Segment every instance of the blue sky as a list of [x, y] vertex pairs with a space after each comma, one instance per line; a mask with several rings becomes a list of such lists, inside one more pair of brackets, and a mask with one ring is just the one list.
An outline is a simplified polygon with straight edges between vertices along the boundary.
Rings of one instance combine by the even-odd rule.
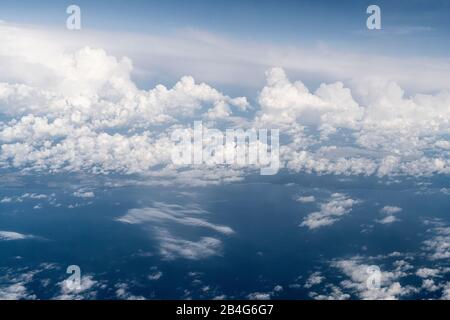
[[[448, 1], [315, 1], [256, 1], [252, 0], [238, 1], [206, 1], [202, 0], [186, 1], [140, 1], [136, 0], [126, 1], [38, 1], [3, 1], [0, 16], [3, 20], [28, 24], [64, 26], [65, 17], [64, 12], [66, 7], [71, 4], [77, 4], [82, 8], [84, 28], [88, 29], [109, 30], [116, 30], [140, 33], [165, 33], [182, 28], [196, 28], [239, 38], [261, 40], [273, 43], [308, 44], [321, 41], [345, 48], [352, 47], [356, 50], [375, 52], [439, 55], [445, 55], [449, 50], [447, 38], [450, 27], [450, 22], [446, 13], [450, 5]], [[383, 31], [369, 32], [365, 29], [366, 9], [371, 3], [381, 6]]]

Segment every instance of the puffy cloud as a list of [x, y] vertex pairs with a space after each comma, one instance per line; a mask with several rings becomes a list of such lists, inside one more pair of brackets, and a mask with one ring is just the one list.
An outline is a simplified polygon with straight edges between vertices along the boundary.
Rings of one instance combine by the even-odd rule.
[[356, 257], [352, 259], [345, 259], [336, 261], [333, 265], [347, 276], [349, 278], [342, 281], [341, 286], [346, 289], [351, 290], [357, 294], [361, 299], [376, 300], [393, 300], [411, 293], [411, 288], [403, 287], [398, 281], [398, 279], [405, 275], [402, 271], [381, 271], [380, 274], [381, 284], [380, 288], [369, 288], [367, 285], [367, 281], [369, 274], [367, 271], [370, 266], [361, 262], [361, 258]]
[[267, 79], [267, 86], [263, 88], [259, 96], [259, 103], [261, 107], [259, 119], [262, 123], [285, 125], [290, 125], [296, 123], [314, 125], [320, 127], [321, 125], [332, 126], [336, 126], [348, 128], [354, 127], [356, 123], [360, 118], [362, 114], [362, 110], [352, 98], [349, 89], [345, 88], [341, 82], [330, 85], [322, 84], [315, 94], [310, 93], [303, 83], [299, 81], [291, 83], [284, 72], [281, 68], [273, 68], [266, 73]]
[[398, 221], [400, 220], [396, 217], [392, 215], [389, 215], [381, 219], [377, 220], [376, 221], [381, 224], [390, 224]]
[[295, 199], [297, 202], [304, 203], [310, 203], [315, 202], [315, 197], [313, 196], [300, 196]]
[[450, 282], [447, 282], [445, 286], [444, 287], [441, 299], [444, 300], [450, 300]]
[[36, 295], [31, 293], [27, 287], [27, 286], [33, 279], [35, 272], [31, 271], [22, 274], [16, 275], [7, 274], [0, 277], [0, 300], [31, 300], [36, 299]]
[[98, 281], [94, 280], [91, 275], [87, 275], [81, 277], [79, 285], [75, 285], [72, 279], [66, 279], [59, 283], [61, 291], [59, 296], [54, 299], [61, 300], [81, 300], [91, 298], [95, 298], [96, 294], [95, 288], [99, 285]]
[[421, 268], [416, 271], [416, 275], [422, 278], [426, 278], [435, 277], [439, 275], [440, 274], [440, 270], [438, 269], [425, 268]]
[[433, 235], [431, 238], [424, 241], [424, 248], [427, 253], [428, 251], [429, 258], [433, 260], [447, 259], [450, 258], [450, 227], [446, 227], [437, 227], [428, 231], [433, 232]]
[[388, 214], [394, 214], [402, 211], [402, 208], [394, 206], [384, 206], [380, 211], [381, 213]]
[[402, 211], [402, 208], [394, 206], [385, 206], [379, 211], [386, 216], [384, 217], [375, 221], [381, 224], [390, 224], [399, 221], [399, 220], [394, 214]]
[[270, 300], [271, 298], [271, 293], [258, 292], [254, 292], [247, 295], [247, 299], [252, 300]]
[[134, 295], [129, 292], [129, 285], [126, 283], [119, 283], [115, 285], [116, 291], [116, 296], [118, 299], [125, 300], [144, 300], [146, 299], [142, 296], [138, 296]]
[[[243, 112], [249, 105], [245, 97], [232, 98], [203, 83], [198, 83], [190, 76], [183, 77], [170, 89], [160, 84], [149, 90], [140, 90], [131, 79], [132, 64], [129, 58], [118, 59], [107, 54], [104, 50], [87, 47], [69, 50], [61, 46], [53, 45], [44, 33], [21, 28], [1, 25], [0, 30], [0, 39], [4, 45], [0, 51], [0, 64], [8, 59], [10, 68], [0, 78], [0, 113], [7, 122], [0, 122], [0, 166], [21, 169], [28, 171], [88, 171], [96, 173], [115, 172], [129, 174], [163, 173], [159, 168], [169, 166], [167, 171], [169, 175], [176, 171], [170, 168], [170, 152], [172, 144], [169, 138], [171, 130], [168, 126], [191, 117], [200, 117], [206, 111], [216, 119], [222, 119], [232, 115], [234, 107]], [[8, 76], [8, 72], [29, 67], [37, 74], [32, 80], [18, 74]]]
[[[291, 82], [282, 69], [274, 68], [267, 73], [267, 84], [258, 96], [261, 110], [258, 114], [256, 122], [264, 125], [282, 127], [292, 142], [285, 146], [283, 156], [288, 168], [297, 171], [315, 172], [321, 174], [357, 174], [385, 176], [399, 174], [421, 175], [446, 174], [450, 170], [444, 137], [450, 132], [449, 119], [450, 93], [441, 92], [434, 95], [418, 94], [406, 97], [403, 90], [394, 82], [378, 78], [365, 79], [351, 83], [351, 88], [345, 88], [342, 83], [323, 84], [312, 94], [301, 81]], [[430, 152], [430, 147], [435, 141], [437, 146]]]
[[183, 258], [191, 260], [196, 260], [208, 258], [212, 256], [220, 256], [222, 249], [222, 242], [218, 239], [211, 237], [203, 237], [197, 241], [193, 241], [175, 237], [165, 230], [160, 230], [160, 231], [157, 237], [159, 241], [159, 252], [164, 259], [171, 260], [179, 258]]
[[320, 205], [320, 211], [314, 212], [306, 216], [300, 226], [304, 226], [310, 229], [315, 229], [331, 225], [338, 221], [345, 215], [351, 212], [353, 206], [357, 204], [360, 201], [349, 198], [345, 195], [336, 193], [331, 196], [329, 201]]
[[310, 288], [316, 285], [318, 285], [322, 283], [322, 282], [325, 278], [326, 277], [322, 276], [320, 272], [315, 272], [310, 275], [305, 284], [304, 287], [309, 289]]
[[439, 286], [435, 284], [434, 280], [430, 279], [424, 279], [422, 282], [422, 288], [430, 292], [434, 292], [438, 290], [439, 290], [440, 287]]

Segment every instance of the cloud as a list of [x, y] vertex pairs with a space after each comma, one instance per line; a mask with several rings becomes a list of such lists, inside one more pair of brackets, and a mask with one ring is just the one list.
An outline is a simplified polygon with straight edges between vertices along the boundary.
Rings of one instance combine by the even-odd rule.
[[142, 296], [138, 296], [134, 295], [129, 292], [129, 285], [126, 283], [119, 283], [115, 285], [116, 291], [115, 290], [116, 296], [117, 298], [123, 300], [144, 300], [146, 299]]
[[310, 92], [302, 82], [298, 81], [293, 83], [289, 81], [283, 69], [279, 68], [273, 68], [266, 73], [267, 79], [267, 85], [264, 87], [259, 96], [259, 102], [261, 109], [258, 121], [271, 124], [286, 125], [299, 124], [320, 126], [325, 123], [330, 126], [335, 126], [353, 128], [361, 117], [363, 110], [353, 99], [349, 89], [344, 88], [343, 84], [339, 82], [331, 85], [322, 84], [314, 94]]
[[96, 294], [95, 288], [99, 285], [98, 281], [94, 280], [91, 275], [86, 275], [81, 277], [79, 285], [74, 285], [73, 280], [69, 279], [64, 280], [61, 282], [59, 284], [61, 290], [60, 294], [54, 299], [61, 300], [82, 300], [90, 298], [95, 298]]
[[441, 299], [444, 300], [450, 300], [450, 281], [449, 283], [448, 281], [444, 287], [443, 292]]
[[167, 260], [173, 260], [179, 258], [183, 258], [191, 260], [198, 260], [221, 255], [223, 245], [220, 240], [212, 237], [203, 237], [197, 241], [193, 241], [175, 237], [166, 230], [160, 230], [157, 238], [159, 241], [159, 251], [162, 257]]
[[334, 285], [329, 284], [325, 286], [328, 290], [328, 293], [324, 294], [319, 294], [315, 292], [310, 292], [309, 295], [312, 298], [316, 300], [347, 300], [351, 298], [351, 295], [345, 293], [338, 287]]
[[310, 230], [319, 228], [331, 225], [335, 223], [341, 219], [345, 215], [351, 212], [353, 206], [357, 204], [360, 201], [349, 198], [345, 195], [336, 193], [331, 196], [328, 202], [320, 204], [320, 211], [314, 212], [306, 216], [300, 226], [308, 227]]
[[376, 300], [394, 300], [411, 293], [411, 289], [407, 287], [403, 287], [397, 280], [405, 275], [403, 271], [393, 270], [395, 271], [380, 271], [381, 286], [379, 289], [375, 288], [369, 288], [367, 285], [367, 280], [369, 275], [367, 272], [369, 265], [362, 263], [361, 259], [357, 257], [350, 259], [337, 260], [333, 265], [349, 278], [342, 281], [341, 286], [356, 293], [361, 299]]
[[326, 277], [322, 276], [320, 272], [315, 272], [310, 275], [305, 284], [304, 287], [308, 289], [316, 285], [318, 285], [322, 283], [325, 278]]
[[389, 215], [381, 219], [377, 220], [376, 221], [381, 224], [389, 224], [399, 221], [399, 219], [393, 215]]
[[434, 292], [438, 290], [439, 290], [440, 287], [439, 286], [435, 284], [434, 280], [430, 279], [424, 279], [422, 282], [422, 288], [430, 292]]
[[150, 269], [154, 272], [148, 276], [148, 279], [152, 281], [156, 281], [160, 279], [163, 275], [163, 272], [159, 271], [157, 267], [153, 267]]
[[398, 213], [402, 211], [402, 208], [394, 206], [384, 206], [380, 211], [381, 213], [393, 215], [392, 214]]
[[162, 277], [163, 273], [159, 271], [157, 272], [156, 272], [148, 276], [148, 279], [154, 281], [158, 280]]
[[160, 222], [158, 223], [171, 222], [188, 226], [206, 228], [227, 235], [233, 234], [234, 232], [230, 227], [211, 223], [198, 216], [201, 215], [206, 215], [209, 213], [195, 206], [187, 206], [173, 205], [162, 203], [155, 203], [154, 207], [129, 210], [127, 214], [117, 219], [117, 221], [130, 224], [138, 224]]
[[79, 191], [77, 191], [72, 194], [76, 197], [81, 198], [93, 198], [95, 197], [95, 193], [91, 191], [77, 190]]
[[31, 271], [17, 275], [6, 274], [0, 277], [0, 300], [31, 300], [36, 299], [36, 295], [29, 292], [27, 285], [32, 281], [34, 276], [36, 272]]
[[434, 235], [429, 239], [428, 239], [423, 242], [424, 246], [424, 250], [428, 253], [428, 257], [432, 260], [437, 260], [446, 259], [450, 258], [450, 227], [446, 227], [442, 226], [443, 227], [437, 227], [428, 231]]
[[247, 295], [247, 299], [252, 300], [270, 300], [271, 298], [271, 293], [258, 292], [254, 292]]
[[6, 241], [10, 241], [23, 240], [35, 238], [33, 237], [35, 236], [23, 234], [15, 232], [9, 231], [0, 231], [0, 240]]
[[[162, 183], [208, 184], [237, 181], [253, 171], [240, 168], [179, 168], [171, 164], [171, 151], [174, 145], [169, 134], [176, 128], [188, 128], [187, 123], [204, 118], [210, 127], [218, 123], [234, 126], [280, 128], [286, 144], [281, 147], [282, 164], [292, 173], [301, 172], [323, 174], [379, 176], [448, 174], [450, 169], [447, 145], [450, 95], [446, 90], [427, 94], [415, 93], [407, 96], [397, 81], [408, 82], [410, 68], [397, 68], [403, 61], [395, 60], [390, 67], [363, 77], [350, 70], [354, 76], [343, 76], [341, 70], [356, 67], [358, 59], [350, 59], [343, 69], [329, 66], [330, 53], [319, 55], [296, 51], [307, 60], [289, 59], [288, 68], [331, 73], [351, 80], [323, 83], [314, 91], [310, 91], [302, 81], [290, 81], [284, 68], [269, 68], [282, 60], [265, 58], [260, 62], [260, 75], [266, 68], [266, 85], [260, 90], [251, 114], [247, 97], [232, 97], [205, 83], [195, 81], [192, 76], [182, 76], [171, 88], [160, 84], [150, 89], [140, 89], [133, 77], [135, 68], [131, 59], [113, 56], [115, 40], [95, 42], [93, 37], [76, 36], [71, 40], [54, 41], [62, 35], [53, 31], [1, 24], [0, 29], [0, 65], [3, 71], [0, 77], [0, 167], [28, 172], [87, 172], [97, 174], [136, 174], [157, 179]], [[219, 39], [213, 35], [190, 30], [183, 41], [148, 36], [149, 43], [170, 43], [160, 54], [158, 61], [171, 59], [180, 55], [188, 55], [199, 63], [208, 63], [202, 56], [212, 48], [218, 52], [216, 58], [229, 61], [225, 52], [238, 59], [238, 66], [249, 65], [250, 59], [243, 53], [253, 50], [252, 46], [238, 47], [236, 42]], [[185, 50], [173, 51], [173, 47], [186, 46], [194, 49], [197, 43], [202, 43], [199, 57]], [[450, 62], [439, 60], [433, 70], [433, 78], [446, 65]], [[139, 37], [130, 35], [124, 42], [143, 43]], [[240, 85], [243, 78], [233, 76], [234, 85]], [[421, 81], [426, 78], [422, 73], [416, 78]], [[300, 67], [293, 61], [302, 61]]]
[[310, 203], [315, 202], [315, 197], [313, 196], [300, 196], [295, 199], [295, 200], [301, 203]]
[[416, 275], [422, 278], [426, 278], [435, 277], [439, 275], [440, 271], [439, 269], [423, 268], [421, 268], [416, 271]]
[[12, 202], [13, 199], [10, 197], [5, 197], [1, 199], [0, 202], [1, 203], [8, 203]]
[[[133, 225], [137, 224], [145, 227], [149, 227], [158, 244], [158, 249], [161, 256], [168, 260], [173, 260], [179, 258], [183, 258], [195, 260], [221, 255], [223, 246], [222, 241], [214, 237], [208, 236], [202, 237], [195, 241], [188, 239], [183, 236], [174, 235], [167, 230], [173, 224], [193, 228], [199, 228], [214, 232], [226, 236], [234, 234], [233, 229], [227, 226], [211, 223], [205, 218], [211, 214], [196, 205], [185, 205], [185, 206], [155, 202], [153, 207], [134, 209], [128, 210], [127, 214], [116, 219], [117, 221], [128, 224]], [[170, 228], [177, 230], [179, 233], [179, 228]]]

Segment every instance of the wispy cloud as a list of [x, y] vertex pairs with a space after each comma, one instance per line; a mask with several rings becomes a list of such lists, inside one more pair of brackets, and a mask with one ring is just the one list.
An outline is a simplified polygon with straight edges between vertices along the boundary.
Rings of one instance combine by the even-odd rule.
[[214, 224], [206, 220], [204, 216], [210, 213], [196, 206], [184, 206], [161, 203], [157, 202], [153, 207], [134, 209], [129, 210], [127, 214], [117, 219], [117, 221], [130, 224], [139, 224], [156, 222], [163, 223], [170, 222], [187, 226], [206, 228], [227, 235], [233, 234], [234, 232], [231, 228], [227, 226]]

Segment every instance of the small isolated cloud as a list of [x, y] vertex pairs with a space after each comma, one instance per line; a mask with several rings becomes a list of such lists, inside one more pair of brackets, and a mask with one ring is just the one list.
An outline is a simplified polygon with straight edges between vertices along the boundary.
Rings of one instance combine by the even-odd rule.
[[350, 198], [343, 194], [336, 193], [331, 196], [328, 202], [320, 204], [320, 211], [314, 212], [306, 216], [300, 226], [308, 227], [310, 229], [315, 229], [331, 225], [338, 221], [345, 215], [351, 212], [353, 206], [360, 202]]
[[322, 283], [322, 282], [325, 278], [326, 277], [322, 276], [320, 272], [313, 272], [307, 280], [304, 286], [304, 287], [308, 289], [316, 285], [318, 285]]
[[115, 285], [116, 290], [115, 293], [117, 298], [121, 300], [144, 300], [146, 299], [142, 296], [137, 296], [130, 293], [129, 289], [129, 285], [125, 283], [119, 283]]
[[157, 238], [159, 241], [159, 251], [162, 257], [168, 260], [173, 260], [179, 258], [183, 258], [191, 260], [197, 260], [221, 255], [222, 247], [222, 242], [218, 239], [211, 237], [202, 237], [197, 241], [193, 241], [175, 237], [166, 230], [160, 230]]
[[148, 277], [148, 279], [152, 281], [156, 281], [160, 279], [163, 275], [163, 272], [159, 271], [156, 267], [153, 267], [152, 270], [153, 271]]
[[434, 235], [429, 239], [424, 241], [424, 250], [428, 253], [428, 257], [432, 260], [450, 259], [450, 227], [439, 226], [428, 231]]
[[82, 198], [93, 198], [95, 197], [95, 193], [91, 191], [84, 191], [80, 190], [73, 193], [74, 198], [75, 197]]
[[390, 215], [401, 212], [402, 210], [402, 208], [394, 206], [384, 206], [380, 211], [381, 213], [386, 214], [390, 214]]
[[380, 224], [390, 224], [398, 221], [401, 220], [397, 218], [394, 214], [398, 213], [402, 211], [402, 208], [394, 206], [384, 206], [380, 211], [380, 213], [386, 215], [386, 216], [380, 219], [377, 219], [376, 222]]
[[1, 203], [9, 203], [13, 201], [14, 200], [10, 197], [5, 197], [1, 199], [0, 202]]
[[313, 196], [299, 196], [295, 199], [297, 202], [304, 203], [311, 203], [315, 202], [315, 197]]
[[167, 260], [172, 260], [178, 258], [184, 258], [194, 260], [220, 255], [223, 247], [222, 241], [214, 237], [208, 236], [202, 237], [197, 240], [186, 239], [182, 236], [175, 235], [167, 230], [170, 224], [191, 228], [200, 228], [215, 232], [223, 236], [231, 235], [235, 233], [230, 227], [209, 222], [205, 216], [211, 216], [209, 212], [202, 209], [195, 205], [187, 205], [183, 206], [179, 205], [156, 202], [153, 207], [134, 209], [129, 210], [124, 216], [118, 218], [117, 221], [128, 224], [141, 224], [154, 230], [155, 240], [158, 242], [160, 254]]
[[29, 239], [35, 238], [31, 235], [28, 235], [15, 232], [7, 231], [0, 231], [0, 240], [7, 241], [12, 241]]
[[450, 281], [446, 283], [444, 287], [442, 293], [443, 291], [441, 299], [444, 300], [450, 300]]
[[396, 217], [392, 215], [389, 215], [381, 219], [377, 220], [376, 221], [381, 224], [390, 224], [398, 221], [400, 220]]
[[280, 285], [276, 285], [273, 290], [275, 293], [279, 293], [283, 291], [285, 289]]

